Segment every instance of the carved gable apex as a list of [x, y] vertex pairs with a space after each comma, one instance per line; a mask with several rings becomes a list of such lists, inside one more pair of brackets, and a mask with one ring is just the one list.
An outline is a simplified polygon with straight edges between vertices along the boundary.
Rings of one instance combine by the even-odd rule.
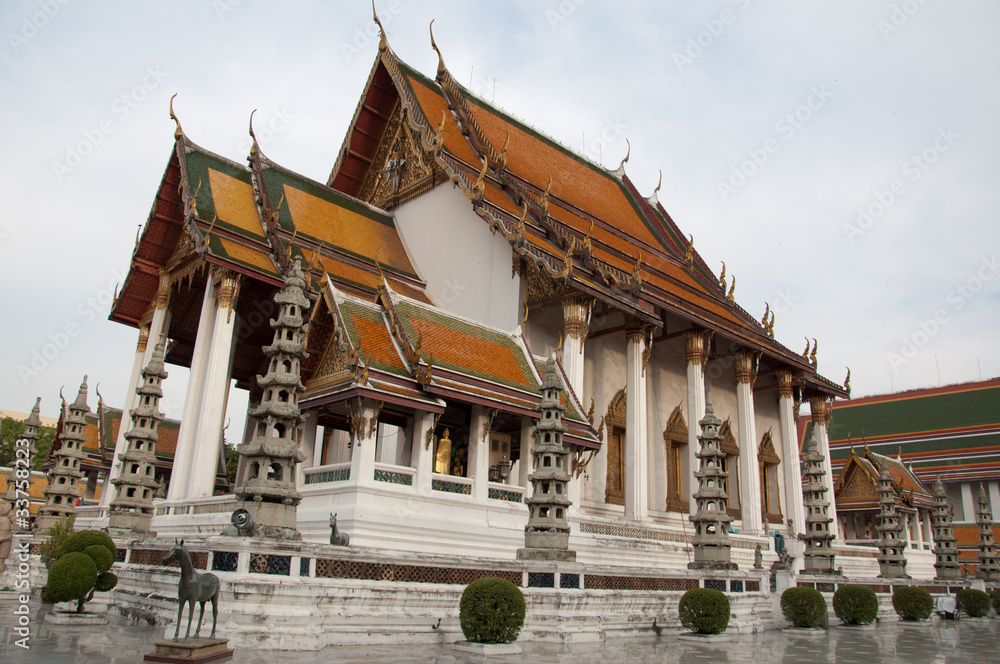
[[606, 418], [609, 425], [625, 428], [627, 420], [626, 415], [626, 388], [622, 388], [612, 399], [608, 409]]
[[759, 446], [758, 453], [758, 458], [760, 462], [771, 464], [780, 464], [780, 459], [774, 447], [771, 430], [768, 430], [764, 435]]
[[432, 155], [424, 151], [407, 120], [405, 109], [398, 101], [393, 111], [359, 195], [360, 199], [384, 209], [395, 207], [432, 188], [436, 182], [435, 176], [439, 174]]
[[844, 468], [843, 483], [838, 486], [835, 495], [838, 506], [873, 504], [877, 504], [879, 499], [875, 484], [864, 470], [858, 464], [854, 464]]
[[685, 444], [688, 439], [688, 427], [684, 418], [680, 404], [678, 404], [672, 412], [668, 420], [667, 426], [664, 433], [665, 440], [676, 440]]
[[739, 448], [735, 437], [732, 431], [731, 419], [727, 418], [720, 428], [719, 435], [723, 438], [722, 449], [726, 455], [739, 455]]

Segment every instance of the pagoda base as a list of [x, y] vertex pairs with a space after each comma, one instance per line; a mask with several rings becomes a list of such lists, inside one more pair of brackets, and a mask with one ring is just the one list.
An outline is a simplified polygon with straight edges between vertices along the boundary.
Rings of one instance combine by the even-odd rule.
[[730, 561], [694, 561], [687, 564], [688, 569], [697, 570], [706, 570], [733, 571], [738, 570], [738, 565]]
[[516, 557], [519, 560], [540, 560], [566, 562], [576, 562], [576, 551], [555, 549], [533, 548], [522, 548], [517, 550]]
[[154, 642], [155, 648], [154, 652], [144, 656], [144, 661], [182, 663], [202, 663], [232, 657], [234, 650], [227, 647], [229, 639], [191, 638], [184, 642], [160, 641]]
[[222, 534], [230, 536], [248, 536], [297, 541], [301, 541], [301, 535], [296, 528], [297, 512], [297, 505], [252, 500], [248, 500], [238, 504], [249, 513], [254, 525], [251, 533], [249, 528], [237, 530], [235, 526], [229, 525], [225, 527]]
[[688, 569], [705, 570], [734, 570], [738, 569], [738, 565], [731, 561], [731, 546], [727, 544], [723, 546], [706, 546], [700, 547], [696, 546], [694, 550], [694, 561], [688, 563]]
[[122, 531], [135, 533], [139, 536], [155, 536], [155, 533], [150, 533], [149, 530], [153, 514], [147, 513], [121, 511], [117, 511], [112, 508], [109, 518], [108, 526], [110, 530]]

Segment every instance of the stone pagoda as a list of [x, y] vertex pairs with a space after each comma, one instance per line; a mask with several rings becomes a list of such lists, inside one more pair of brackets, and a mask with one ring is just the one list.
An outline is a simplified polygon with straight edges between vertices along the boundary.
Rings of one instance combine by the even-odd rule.
[[[17, 482], [27, 480], [27, 487], [22, 489], [27, 492], [34, 480], [31, 474], [32, 464], [36, 454], [36, 443], [39, 438], [38, 430], [41, 425], [40, 414], [40, 397], [38, 397], [30, 414], [23, 422], [24, 430], [18, 440], [23, 439], [28, 441], [28, 454], [26, 461], [29, 472], [27, 478], [17, 478], [16, 474], [18, 469], [26, 466], [18, 465], [16, 461], [11, 461], [11, 469], [6, 481], [6, 488], [1, 501], [14, 505], [17, 498]], [[15, 446], [15, 450], [24, 448]]]
[[903, 552], [907, 543], [901, 537], [904, 527], [897, 509], [895, 494], [892, 485], [892, 478], [888, 471], [888, 466], [883, 464], [879, 477], [879, 504], [880, 508], [878, 529], [879, 537], [879, 554], [878, 559], [881, 578], [909, 578], [906, 574], [907, 561]]
[[697, 507], [696, 513], [688, 518], [694, 523], [694, 560], [687, 565], [692, 569], [736, 569], [737, 565], [731, 561], [731, 543], [728, 530], [732, 518], [727, 512], [728, 494], [726, 490], [726, 481], [728, 474], [723, 468], [725, 453], [722, 449], [723, 437], [719, 434], [722, 423], [715, 415], [710, 393], [706, 384], [706, 406], [705, 415], [700, 421], [699, 449], [696, 454], [700, 462], [698, 471], [694, 474], [699, 487], [694, 496]]
[[120, 475], [112, 481], [115, 487], [115, 496], [110, 505], [109, 528], [147, 534], [154, 512], [153, 499], [158, 486], [155, 473], [156, 465], [155, 449], [158, 438], [157, 427], [165, 415], [157, 407], [162, 394], [162, 382], [168, 375], [164, 367], [164, 344], [161, 340], [155, 346], [149, 362], [142, 373], [142, 381], [136, 390], [138, 396], [137, 407], [131, 411], [131, 429], [123, 436], [128, 442], [127, 450], [118, 456], [122, 465]]
[[296, 528], [296, 508], [302, 498], [296, 489], [296, 465], [306, 459], [299, 447], [303, 417], [298, 406], [298, 399], [303, 387], [300, 377], [300, 363], [307, 355], [304, 346], [303, 314], [309, 309], [311, 303], [305, 293], [305, 278], [297, 257], [286, 275], [283, 289], [275, 294], [274, 301], [279, 307], [278, 318], [270, 321], [274, 332], [273, 343], [262, 348], [269, 361], [267, 374], [256, 378], [262, 392], [259, 405], [250, 409], [249, 413], [256, 423], [250, 440], [240, 445], [238, 451], [240, 456], [235, 493], [256, 525], [256, 535], [297, 540], [302, 538]]
[[932, 520], [934, 548], [936, 574], [935, 578], [941, 580], [956, 580], [961, 578], [960, 567], [958, 560], [958, 552], [952, 526], [953, 517], [951, 509], [948, 503], [943, 484], [939, 477], [935, 484], [934, 492], [936, 504], [935, 510]]
[[979, 561], [976, 574], [977, 577], [986, 581], [1000, 581], [1000, 562], [994, 537], [992, 515], [988, 498], [981, 482], [978, 494], [978, 505], [976, 519], [979, 530], [979, 550], [977, 557]]
[[525, 501], [529, 509], [529, 518], [525, 530], [525, 547], [517, 551], [517, 559], [537, 560], [576, 561], [576, 552], [569, 550], [569, 534], [568, 511], [571, 504], [568, 495], [568, 488], [571, 477], [569, 470], [569, 454], [563, 443], [563, 434], [569, 429], [562, 419], [565, 408], [560, 399], [563, 389], [559, 377], [554, 354], [547, 361], [544, 379], [541, 387], [540, 420], [533, 430], [533, 471], [529, 478], [532, 486], [532, 496]]
[[45, 505], [40, 508], [35, 528], [43, 534], [60, 519], [66, 516], [75, 515], [75, 507], [81, 496], [77, 483], [83, 475], [80, 462], [84, 458], [83, 445], [86, 439], [83, 432], [86, 425], [86, 414], [90, 412], [87, 402], [87, 376], [84, 376], [77, 398], [67, 409], [59, 437], [53, 443], [47, 475], [49, 484], [41, 491], [46, 499]]
[[804, 499], [806, 511], [806, 531], [801, 537], [806, 543], [803, 574], [835, 574], [834, 563], [835, 556], [831, 547], [834, 535], [829, 528], [833, 520], [829, 513], [830, 502], [826, 496], [828, 489], [824, 481], [825, 475], [824, 465], [825, 457], [820, 453], [815, 431], [813, 431], [807, 453], [804, 458], [805, 465], [804, 476], [806, 480], [804, 491]]

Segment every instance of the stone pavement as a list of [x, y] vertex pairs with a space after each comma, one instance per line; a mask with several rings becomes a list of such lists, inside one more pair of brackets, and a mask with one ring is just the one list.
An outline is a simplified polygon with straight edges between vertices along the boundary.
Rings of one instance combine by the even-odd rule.
[[[673, 634], [572, 645], [522, 642], [523, 655], [485, 658], [455, 651], [451, 645], [369, 646], [330, 647], [317, 652], [283, 652], [256, 650], [236, 650], [233, 664], [362, 664], [372, 662], [383, 664], [457, 664], [471, 662], [548, 664], [552, 663], [595, 664], [701, 664], [756, 662], [770, 664], [806, 664], [816, 662], [828, 664], [981, 664], [1000, 662], [1000, 620], [941, 622], [936, 619], [929, 625], [907, 626], [894, 622], [881, 623], [876, 629], [858, 630], [834, 627], [824, 634], [804, 637], [777, 630], [757, 634], [733, 635], [727, 643], [700, 644], [683, 641]], [[44, 624], [37, 601], [32, 603], [30, 650], [16, 647], [14, 605], [7, 598], [0, 601], [0, 662], [34, 664], [106, 663], [117, 664], [141, 664], [143, 655], [152, 650], [152, 641], [162, 637], [164, 627], [116, 623], [100, 627], [69, 627]]]

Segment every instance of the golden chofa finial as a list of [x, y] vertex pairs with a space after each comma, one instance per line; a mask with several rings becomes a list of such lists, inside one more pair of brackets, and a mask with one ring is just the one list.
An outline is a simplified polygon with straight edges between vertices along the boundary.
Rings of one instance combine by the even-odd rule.
[[851, 390], [850, 381], [851, 375], [851, 371], [849, 367], [847, 369], [847, 374], [844, 382], [844, 386], [848, 396], [850, 396]]
[[766, 306], [765, 312], [761, 320], [761, 324], [766, 328], [768, 323], [768, 319], [770, 311], [769, 303], [765, 302]]
[[431, 20], [429, 27], [432, 48], [438, 55], [439, 59], [437, 71], [437, 76], [440, 80], [447, 72], [441, 52], [436, 44], [433, 33], [433, 25], [434, 19]]
[[727, 294], [727, 298], [731, 304], [735, 302], [734, 295], [736, 279], [733, 275], [731, 284], [729, 290]]
[[384, 274], [378, 259], [378, 255], [381, 248], [380, 244], [376, 249], [374, 260], [377, 270], [381, 280], [382, 285], [388, 285]]
[[388, 47], [385, 29], [381, 23], [376, 10], [374, 0], [372, 2], [373, 18], [379, 29], [380, 33], [380, 39], [379, 48], [380, 52], [387, 50]]
[[170, 119], [175, 121], [176, 126], [174, 134], [175, 138], [181, 138], [183, 134], [180, 122], [175, 113], [173, 107], [173, 101], [177, 94], [176, 92], [170, 99], [169, 107], [169, 111]]
[[806, 342], [806, 346], [804, 352], [803, 350], [802, 356], [804, 359], [808, 359], [810, 347], [811, 345], [808, 337], [805, 337]]
[[723, 292], [725, 292], [727, 288], [726, 273], [726, 265], [724, 261], [722, 261], [722, 271], [719, 278], [719, 282], [721, 286]]
[[508, 129], [505, 141], [498, 156], [498, 160], [496, 166], [497, 170], [501, 170], [505, 168], [507, 160], [507, 153], [509, 148], [510, 142], [510, 133]]
[[811, 351], [809, 359], [811, 363], [814, 367], [817, 366], [817, 356], [818, 342], [814, 337], [813, 342], [813, 347]]
[[254, 114], [255, 114], [257, 109], [255, 109], [250, 113], [249, 124], [249, 134], [253, 140], [250, 152], [250, 156], [256, 156], [259, 152], [259, 148], [256, 137], [254, 132], [252, 123]]
[[689, 237], [689, 242], [685, 252], [685, 262], [688, 264], [689, 268], [693, 268], [693, 233]]

